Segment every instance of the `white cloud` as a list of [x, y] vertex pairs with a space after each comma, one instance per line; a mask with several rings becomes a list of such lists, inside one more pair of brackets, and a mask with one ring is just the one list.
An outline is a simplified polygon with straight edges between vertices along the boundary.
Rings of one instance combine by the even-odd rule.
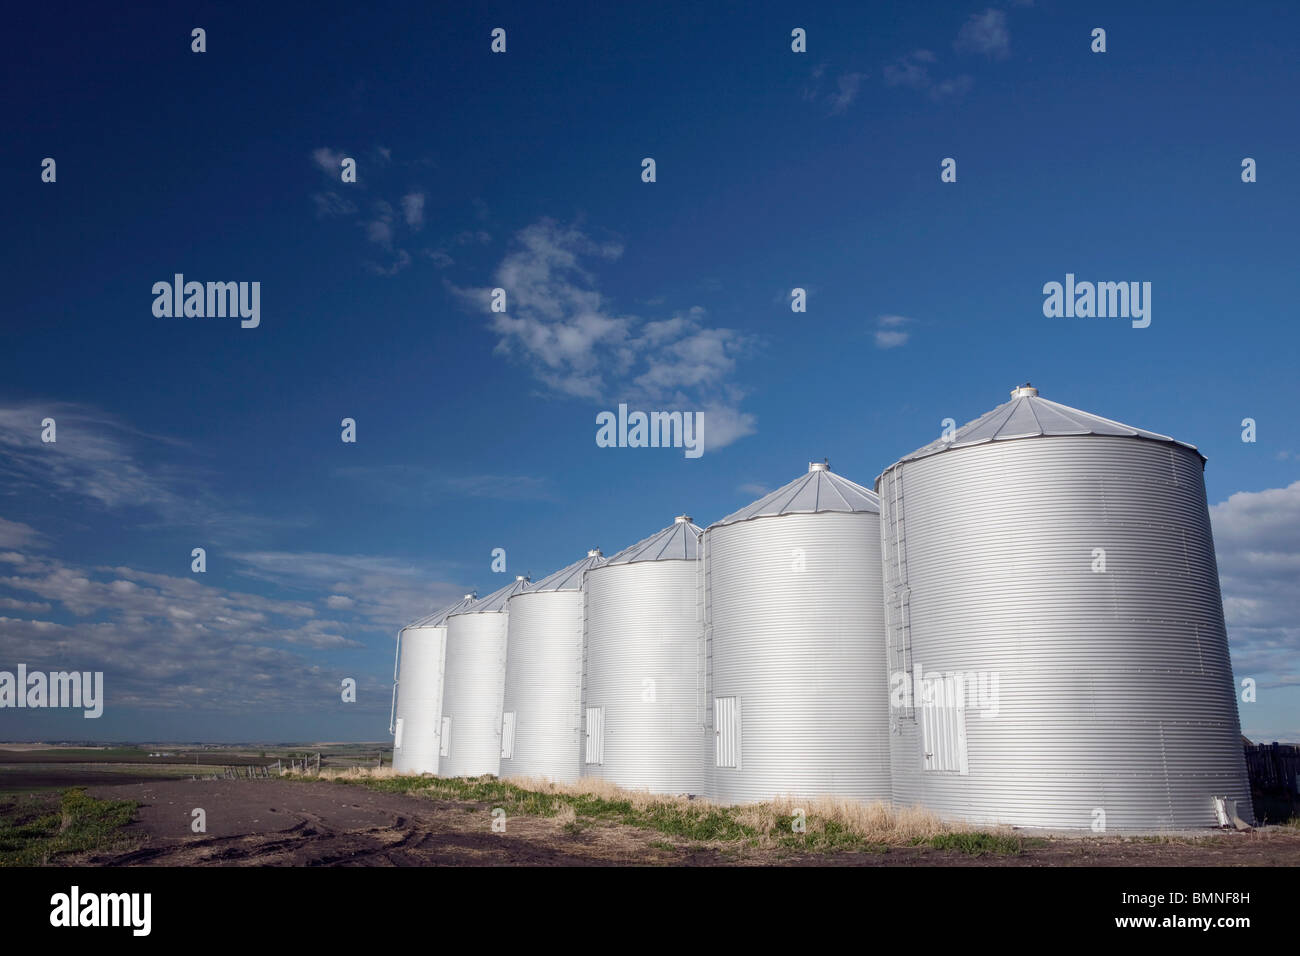
[[1256, 492], [1238, 492], [1210, 509], [1227, 624], [1232, 640], [1236, 677], [1255, 676], [1262, 684], [1285, 685], [1300, 684], [1300, 489], [1300, 480], [1286, 487]]
[[[90, 499], [108, 508], [135, 506], [153, 507], [168, 514], [183, 511], [186, 503], [163, 474], [146, 470], [134, 460], [130, 447], [132, 440], [143, 436], [114, 419], [88, 407], [69, 403], [0, 406], [0, 476], [8, 480], [13, 488]], [[55, 419], [58, 439], [50, 444], [41, 441], [41, 420], [46, 417]]]
[[368, 240], [385, 248], [391, 248], [393, 236], [393, 227], [394, 213], [392, 205], [385, 201], [379, 200], [373, 204], [373, 212], [374, 218], [366, 224], [366, 232]]
[[[428, 614], [452, 603], [466, 592], [463, 584], [440, 581], [435, 570], [419, 563], [392, 558], [366, 555], [344, 555], [314, 552], [258, 551], [235, 553], [232, 557], [240, 563], [237, 574], [308, 594], [332, 592], [324, 601], [331, 610], [348, 610], [368, 628], [391, 631], [417, 617]], [[339, 601], [330, 602], [335, 595], [354, 602], [345, 609]], [[310, 604], [302, 604], [306, 611], [314, 613]]]
[[522, 230], [494, 275], [495, 284], [507, 291], [507, 313], [491, 313], [489, 287], [464, 289], [447, 284], [468, 305], [486, 314], [497, 339], [497, 351], [527, 365], [537, 379], [555, 393], [609, 404], [616, 400], [651, 403], [658, 409], [706, 410], [711, 433], [705, 440], [708, 448], [719, 448], [754, 430], [755, 417], [736, 408], [744, 392], [733, 380], [738, 358], [753, 345], [748, 337], [733, 329], [710, 326], [705, 309], [694, 307], [664, 319], [650, 320], [616, 310], [598, 289], [589, 263], [619, 259], [624, 249], [616, 240], [597, 241], [575, 228], [544, 219]]
[[827, 74], [826, 64], [819, 64], [810, 72], [809, 80], [801, 91], [802, 98], [808, 102], [822, 101], [826, 103], [829, 115], [838, 115], [846, 111], [858, 97], [863, 81], [868, 75], [858, 72], [839, 73], [831, 89], [823, 81]]
[[838, 114], [844, 112], [856, 99], [866, 75], [858, 72], [852, 72], [839, 75], [837, 82], [837, 91], [830, 96], [830, 110], [832, 114]]
[[989, 7], [981, 13], [971, 15], [961, 28], [954, 43], [954, 48], [959, 52], [979, 54], [998, 59], [1006, 58], [1010, 52], [1010, 41], [1005, 12]]
[[330, 190], [322, 193], [314, 193], [312, 197], [316, 210], [317, 217], [322, 219], [353, 215], [357, 212], [357, 207], [352, 201], [344, 198], [334, 191]]
[[0, 548], [16, 548], [35, 545], [42, 540], [44, 536], [30, 526], [21, 522], [9, 521], [0, 516]]
[[[363, 267], [373, 275], [392, 276], [404, 270], [414, 260], [410, 250], [403, 244], [423, 228], [425, 221], [426, 193], [422, 189], [413, 188], [396, 200], [396, 205], [384, 198], [373, 199], [368, 214], [360, 214], [357, 203], [345, 195], [348, 189], [365, 189], [359, 184], [339, 191], [327, 190], [311, 194], [318, 219], [348, 219], [362, 231], [368, 243], [384, 252], [379, 262], [369, 258], [363, 259]], [[312, 152], [312, 159], [321, 170], [336, 176], [344, 153], [322, 146]], [[391, 151], [383, 147], [376, 147], [370, 152], [368, 161], [380, 169], [391, 163]], [[440, 269], [452, 263], [444, 253], [425, 250], [421, 254], [429, 257]]]
[[341, 162], [347, 155], [327, 147], [321, 147], [312, 151], [312, 159], [323, 172], [335, 178], [341, 177], [342, 169]]
[[918, 50], [899, 58], [884, 67], [883, 72], [886, 85], [908, 88], [923, 93], [936, 102], [947, 99], [958, 99], [971, 89], [973, 81], [969, 75], [961, 75], [938, 81], [931, 76], [929, 68], [938, 58], [929, 50]]
[[411, 192], [401, 198], [401, 206], [406, 224], [414, 230], [418, 230], [423, 227], [424, 219], [425, 194], [421, 192]]
[[411, 256], [403, 249], [397, 249], [387, 265], [383, 265], [372, 262], [367, 262], [367, 268], [374, 274], [384, 276], [392, 276], [408, 266], [411, 261]]
[[[0, 575], [0, 609], [31, 614], [69, 614], [76, 620], [72, 624], [41, 618], [0, 615], [0, 644], [11, 661], [21, 661], [36, 669], [103, 670], [109, 706], [238, 713], [254, 708], [267, 712], [317, 709], [337, 701], [340, 676], [355, 676], [367, 691], [365, 709], [381, 711], [388, 701], [388, 686], [380, 679], [364, 676], [372, 655], [357, 633], [390, 633], [405, 613], [413, 617], [432, 610], [442, 596], [423, 584], [428, 578], [417, 570], [393, 577], [393, 564], [381, 560], [320, 555], [270, 557], [251, 555], [282, 570], [299, 564], [309, 571], [301, 580], [309, 585], [333, 579], [369, 590], [369, 602], [356, 601], [357, 610], [326, 598], [330, 610], [348, 612], [351, 621], [321, 618], [310, 600], [276, 599], [206, 584], [201, 576], [174, 576], [125, 567], [81, 567], [51, 558], [31, 555]], [[318, 655], [359, 652], [356, 663], [341, 667]], [[446, 588], [447, 604], [459, 596], [459, 588]], [[286, 588], [295, 583], [280, 576]]]
[[874, 333], [876, 348], [885, 349], [900, 347], [906, 344], [910, 337], [910, 332], [902, 331], [901, 327], [912, 322], [910, 318], [904, 316], [891, 314], [879, 316], [877, 320], [878, 327]]
[[[183, 446], [182, 442], [163, 436], [146, 434], [93, 407], [66, 403], [0, 405], [0, 477], [12, 491], [119, 512], [130, 510], [151, 512], [171, 527], [201, 528], [210, 539], [225, 541], [264, 534], [271, 525], [288, 526], [302, 523], [286, 517], [256, 517], [236, 511], [228, 497], [217, 497], [200, 483], [207, 473], [192, 466], [173, 465], [158, 455], [161, 448]], [[57, 441], [49, 444], [40, 441], [40, 421], [49, 416], [57, 422]], [[0, 525], [0, 547], [6, 547], [4, 531]]]
[[728, 405], [716, 404], [704, 406], [702, 410], [703, 417], [702, 438], [704, 449], [713, 450], [728, 446], [741, 438], [757, 433], [757, 422], [755, 416]]

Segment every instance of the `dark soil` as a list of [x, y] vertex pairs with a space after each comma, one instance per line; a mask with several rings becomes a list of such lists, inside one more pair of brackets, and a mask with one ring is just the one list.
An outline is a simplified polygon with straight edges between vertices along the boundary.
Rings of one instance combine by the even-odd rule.
[[[1019, 855], [970, 856], [957, 851], [911, 848], [872, 852], [807, 853], [795, 850], [698, 844], [628, 825], [583, 822], [581, 827], [537, 816], [510, 816], [504, 833], [492, 831], [491, 805], [378, 792], [359, 786], [271, 779], [267, 780], [179, 780], [90, 788], [92, 797], [131, 800], [140, 804], [135, 821], [127, 828], [137, 848], [101, 854], [77, 862], [105, 865], [296, 866], [364, 865], [369, 866], [504, 865], [545, 866], [634, 865], [1045, 866], [1300, 866], [1300, 830], [1275, 828], [1247, 833], [1214, 834], [1188, 843], [1118, 838], [1052, 837], [1035, 841]], [[190, 832], [193, 808], [206, 810], [207, 833]]]

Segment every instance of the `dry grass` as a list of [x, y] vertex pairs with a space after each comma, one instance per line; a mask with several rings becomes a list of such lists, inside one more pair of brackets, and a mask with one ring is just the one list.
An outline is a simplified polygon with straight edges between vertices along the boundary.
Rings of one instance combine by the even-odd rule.
[[478, 799], [501, 799], [507, 790], [514, 794], [514, 810], [552, 817], [568, 828], [579, 827], [583, 819], [612, 818], [718, 846], [741, 843], [754, 847], [861, 848], [905, 847], [953, 840], [976, 834], [1001, 842], [1013, 839], [1005, 828], [976, 828], [950, 823], [922, 808], [895, 808], [881, 802], [867, 803], [847, 798], [825, 796], [805, 799], [786, 797], [763, 803], [727, 806], [706, 799], [626, 789], [600, 779], [584, 778], [572, 783], [522, 775], [498, 781], [489, 777], [473, 781], [397, 774], [390, 768], [354, 768], [346, 770], [323, 770], [319, 778], [361, 783], [372, 782], [387, 789], [395, 787], [410, 793], [426, 792], [428, 796], [455, 797], [458, 791]]
[[781, 797], [768, 802], [731, 806], [704, 799], [626, 789], [600, 779], [584, 778], [572, 783], [522, 776], [499, 780], [489, 776], [472, 779], [400, 774], [387, 767], [284, 773], [294, 778], [332, 780], [439, 799], [486, 801], [509, 807], [511, 813], [550, 817], [572, 832], [597, 821], [614, 822], [658, 831], [697, 843], [719, 847], [784, 848], [803, 850], [849, 849], [883, 851], [889, 848], [923, 846], [972, 853], [1020, 853], [1025, 840], [1004, 827], [977, 827], [948, 822], [920, 807], [895, 808], [881, 802], [866, 803], [849, 798], [825, 796], [810, 798]]
[[573, 783], [563, 783], [535, 777], [511, 777], [505, 781], [528, 791], [569, 796], [584, 795], [608, 801], [626, 802], [641, 811], [669, 806], [682, 811], [703, 814], [714, 812], [725, 812], [738, 824], [761, 834], [760, 843], [771, 842], [771, 836], [784, 833], [795, 835], [796, 810], [803, 810], [806, 833], [825, 834], [829, 831], [847, 833], [868, 843], [894, 846], [911, 845], [944, 834], [968, 832], [971, 828], [945, 822], [935, 814], [922, 808], [894, 808], [881, 802], [866, 803], [849, 798], [826, 796], [804, 799], [787, 796], [768, 802], [729, 806], [701, 798], [655, 794], [645, 790], [629, 790], [600, 779], [585, 778]]
[[612, 802], [624, 802], [641, 811], [654, 807], [672, 806], [678, 808], [716, 809], [719, 805], [705, 799], [652, 793], [643, 789], [626, 789], [597, 778], [584, 778], [572, 783], [554, 781], [540, 777], [518, 776], [503, 779], [508, 783], [527, 791], [562, 796], [584, 796]]
[[376, 768], [372, 767], [354, 767], [343, 769], [322, 768], [319, 772], [313, 771], [291, 771], [286, 769], [281, 772], [281, 777], [291, 777], [330, 780], [343, 779], [379, 779], [396, 777], [400, 775], [391, 767]]
[[808, 799], [781, 797], [773, 801], [739, 806], [733, 810], [737, 822], [770, 836], [785, 833], [795, 834], [794, 826], [801, 810], [806, 833], [816, 836], [850, 835], [868, 844], [890, 846], [912, 845], [941, 835], [971, 829], [947, 823], [931, 812], [920, 808], [895, 808], [880, 802], [867, 803], [842, 797], [822, 796]]

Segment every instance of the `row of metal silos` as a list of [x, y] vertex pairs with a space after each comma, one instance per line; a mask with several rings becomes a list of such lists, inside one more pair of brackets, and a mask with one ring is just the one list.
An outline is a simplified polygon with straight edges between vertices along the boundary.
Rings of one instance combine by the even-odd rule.
[[[723, 803], [826, 795], [924, 806], [952, 819], [1046, 827], [1126, 829], [1213, 825], [1217, 796], [1251, 817], [1200, 457], [1193, 447], [1044, 400], [1029, 386], [1013, 390], [1011, 401], [889, 466], [870, 491], [816, 463], [790, 483], [702, 530], [686, 517], [606, 560], [596, 552], [530, 587], [523, 579], [476, 603], [458, 605], [404, 631], [394, 766], [400, 770], [602, 779], [624, 787], [709, 796]], [[413, 634], [438, 633], [446, 649], [446, 683], [438, 709], [406, 683], [433, 674], [434, 650], [412, 657]]]

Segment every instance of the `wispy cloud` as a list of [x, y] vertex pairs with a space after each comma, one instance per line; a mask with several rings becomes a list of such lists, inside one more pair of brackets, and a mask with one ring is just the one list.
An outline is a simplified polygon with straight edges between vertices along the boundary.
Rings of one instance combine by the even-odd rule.
[[1210, 508], [1227, 625], [1232, 644], [1235, 677], [1255, 677], [1262, 687], [1300, 685], [1300, 621], [1296, 612], [1300, 607], [1300, 480], [1286, 487], [1256, 492], [1239, 492]]
[[830, 97], [830, 110], [832, 114], [838, 114], [844, 112], [854, 101], [857, 97], [866, 74], [855, 72], [840, 74], [837, 80], [837, 90]]
[[[34, 493], [89, 499], [107, 508], [148, 507], [167, 515], [180, 514], [188, 504], [175, 489], [176, 476], [166, 476], [158, 470], [147, 470], [136, 461], [130, 445], [143, 436], [109, 415], [84, 405], [61, 402], [45, 404], [28, 403], [0, 407], [0, 475], [14, 488], [22, 488]], [[56, 441], [48, 443], [41, 441], [41, 421], [48, 417], [55, 421]]]
[[802, 98], [808, 102], [821, 102], [825, 104], [829, 115], [838, 115], [846, 112], [859, 96], [866, 74], [852, 71], [840, 73], [829, 86], [824, 82], [827, 75], [827, 68], [825, 64], [818, 64], [811, 71], [802, 91]]
[[[362, 177], [359, 163], [357, 183], [340, 185], [341, 162], [347, 153], [330, 147], [321, 147], [312, 151], [311, 159], [330, 183], [329, 188], [313, 193], [311, 197], [318, 219], [347, 219], [359, 228], [372, 248], [370, 257], [363, 261], [364, 268], [375, 276], [395, 276], [413, 262], [411, 250], [405, 246], [425, 225], [426, 194], [422, 188], [412, 188], [393, 201], [373, 194], [381, 177]], [[367, 162], [370, 168], [380, 171], [392, 163], [391, 149], [376, 147], [369, 151]], [[361, 213], [361, 200], [352, 197], [373, 196], [366, 205], [367, 213]]]
[[498, 338], [497, 351], [527, 365], [539, 382], [558, 394], [607, 403], [616, 400], [655, 402], [656, 407], [705, 411], [707, 447], [720, 448], [754, 431], [755, 418], [737, 407], [745, 391], [734, 379], [738, 358], [753, 346], [752, 339], [736, 330], [709, 325], [706, 309], [696, 306], [654, 321], [616, 309], [598, 289], [592, 265], [619, 259], [625, 249], [613, 239], [596, 240], [575, 228], [544, 219], [518, 232], [514, 245], [493, 275], [497, 286], [506, 289], [508, 312], [491, 312], [490, 288], [461, 288], [447, 284], [467, 304], [485, 314]]
[[[430, 588], [417, 585], [418, 572], [393, 576], [383, 563], [308, 555], [260, 562], [290, 568], [297, 563], [315, 569], [319, 580], [330, 580], [340, 596], [349, 587], [367, 595], [350, 606], [312, 594], [300, 599], [280, 600], [207, 584], [201, 575], [178, 577], [126, 567], [84, 567], [29, 552], [0, 567], [0, 642], [9, 658], [39, 669], [103, 670], [109, 706], [225, 713], [306, 711], [337, 703], [340, 678], [354, 675], [365, 690], [357, 707], [381, 712], [390, 700], [384, 680], [365, 676], [365, 668], [328, 662], [366, 648], [356, 635], [379, 630], [390, 635], [402, 607], [414, 615], [436, 603]], [[254, 569], [265, 555], [246, 555]], [[49, 618], [59, 614], [72, 616], [73, 624]], [[355, 661], [368, 665], [365, 652]]]
[[[21, 493], [33, 498], [54, 498], [75, 508], [145, 517], [137, 527], [147, 530], [159, 523], [172, 527], [200, 529], [210, 542], [257, 539], [273, 528], [303, 526], [307, 520], [289, 516], [261, 517], [246, 512], [228, 495], [218, 496], [207, 486], [212, 476], [203, 465], [175, 464], [175, 450], [189, 447], [171, 437], [145, 433], [94, 407], [66, 402], [0, 405], [0, 479], [11, 493]], [[56, 442], [42, 442], [40, 422], [47, 417], [56, 420]], [[22, 532], [9, 522], [0, 526], [0, 543]], [[17, 545], [35, 543], [31, 537]]]
[[406, 224], [414, 230], [418, 230], [423, 227], [424, 221], [425, 193], [421, 192], [411, 192], [402, 197], [401, 206]]
[[903, 330], [903, 326], [911, 323], [912, 319], [899, 315], [882, 315], [877, 319], [874, 337], [877, 348], [886, 349], [900, 347], [906, 344], [910, 337], [910, 333]]
[[342, 172], [342, 162], [346, 155], [344, 152], [327, 147], [321, 147], [312, 151], [311, 157], [317, 166], [325, 173], [338, 180]]
[[968, 75], [960, 75], [943, 79], [935, 79], [930, 72], [930, 67], [938, 61], [936, 55], [927, 50], [916, 50], [885, 66], [883, 72], [886, 85], [911, 89], [923, 93], [935, 101], [960, 99], [973, 87], [973, 79]]
[[316, 209], [317, 217], [321, 219], [333, 218], [354, 215], [357, 211], [357, 205], [331, 189], [311, 196]]
[[40, 532], [25, 523], [13, 521], [0, 517], [0, 549], [7, 549], [22, 548], [34, 546], [41, 542], [44, 537]]
[[995, 59], [1003, 59], [1010, 55], [1010, 39], [1005, 12], [993, 8], [989, 8], [980, 13], [971, 15], [961, 28], [954, 43], [954, 47], [958, 52], [982, 55]]
[[442, 581], [444, 569], [417, 562], [372, 555], [282, 551], [235, 552], [231, 557], [240, 564], [236, 574], [304, 594], [312, 610], [346, 613], [355, 626], [367, 631], [380, 630], [389, 633], [413, 619], [444, 607], [460, 598], [465, 591], [465, 584]]

